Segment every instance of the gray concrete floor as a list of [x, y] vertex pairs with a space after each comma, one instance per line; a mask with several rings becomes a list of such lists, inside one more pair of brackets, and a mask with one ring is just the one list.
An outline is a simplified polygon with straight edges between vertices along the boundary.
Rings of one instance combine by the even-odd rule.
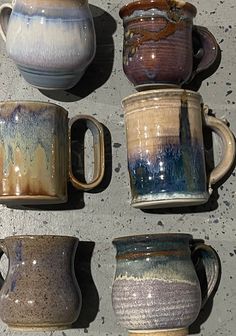
[[[163, 214], [152, 214], [133, 209], [130, 205], [130, 196], [126, 157], [125, 134], [123, 113], [120, 105], [121, 99], [134, 91], [122, 72], [122, 44], [123, 30], [121, 21], [118, 16], [119, 9], [126, 1], [108, 1], [98, 0], [91, 3], [97, 29], [98, 41], [98, 52], [95, 62], [78, 86], [69, 93], [54, 94], [47, 95], [28, 85], [20, 75], [12, 61], [7, 58], [4, 42], [0, 39], [0, 100], [38, 100], [58, 103], [68, 110], [70, 117], [80, 114], [90, 114], [94, 116], [108, 128], [111, 134], [112, 162], [112, 177], [109, 185], [103, 192], [95, 194], [87, 193], [80, 195], [63, 211], [14, 210], [3, 207], [0, 208], [0, 219], [1, 237], [16, 234], [51, 234], [76, 235], [81, 241], [91, 242], [82, 246], [81, 260], [87, 255], [88, 260], [95, 242], [91, 263], [91, 274], [93, 281], [83, 282], [86, 275], [82, 267], [82, 283], [84, 295], [84, 306], [78, 329], [48, 333], [35, 333], [38, 335], [72, 336], [85, 334], [92, 335], [111, 335], [115, 336], [126, 335], [126, 330], [117, 325], [111, 304], [111, 290], [115, 269], [115, 251], [111, 244], [112, 238], [132, 234], [168, 232], [187, 232], [193, 234], [195, 239], [202, 238], [216, 249], [220, 257], [222, 265], [222, 275], [220, 285], [212, 303], [208, 304], [197, 323], [191, 330], [191, 335], [216, 336], [230, 336], [236, 333], [236, 231], [235, 173], [218, 190], [218, 199], [213, 199], [209, 206], [198, 209], [193, 213], [180, 212]], [[216, 0], [200, 1], [192, 1], [198, 8], [198, 15], [195, 22], [208, 27], [216, 37], [222, 50], [222, 60], [217, 72], [203, 83], [200, 89], [205, 101], [218, 116], [224, 116], [230, 121], [232, 129], [236, 135], [236, 106], [235, 102], [236, 82], [236, 7], [235, 0], [220, 1]], [[22, 335], [26, 333], [9, 332], [4, 324], [0, 324], [0, 335]], [[220, 151], [217, 150], [219, 143], [214, 136], [214, 142], [216, 149], [216, 161]], [[6, 269], [6, 259], [2, 258], [1, 269]], [[84, 202], [84, 206], [76, 205]]]

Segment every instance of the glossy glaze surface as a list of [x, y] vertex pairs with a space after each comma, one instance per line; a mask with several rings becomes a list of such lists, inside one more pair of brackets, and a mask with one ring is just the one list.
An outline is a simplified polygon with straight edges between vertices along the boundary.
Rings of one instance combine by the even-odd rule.
[[[141, 335], [144, 331], [149, 334], [158, 335], [158, 330], [163, 335], [187, 335], [187, 330], [189, 326], [197, 317], [201, 307], [202, 299], [200, 284], [192, 261], [192, 254], [190, 249], [192, 242], [192, 236], [185, 234], [159, 234], [154, 235], [146, 235], [118, 238], [113, 241], [117, 251], [117, 267], [113, 286], [112, 297], [113, 307], [119, 324], [127, 328], [131, 335], [137, 333]], [[206, 266], [205, 269], [208, 287], [208, 294], [210, 295], [216, 283], [219, 272], [219, 266], [217, 257], [215, 251], [210, 247], [202, 244], [198, 247], [203, 250], [202, 259]]]
[[9, 22], [6, 39], [6, 47], [9, 57], [13, 59], [17, 65], [25, 79], [31, 84], [39, 88], [52, 89], [67, 89], [74, 86], [79, 80], [94, 57], [95, 51], [95, 35], [93, 19], [89, 9], [87, 1], [66, 0], [48, 1], [29, 1], [16, 0]]
[[182, 328], [187, 328], [195, 319], [200, 311], [201, 303], [201, 292], [199, 282], [192, 263], [189, 242], [191, 236], [185, 235], [167, 236], [158, 237], [146, 236], [130, 239], [113, 241], [117, 251], [117, 268], [112, 293], [114, 310], [119, 323], [130, 330], [160, 330]]
[[192, 72], [192, 68], [193, 64], [192, 59], [192, 20], [197, 11], [190, 11], [188, 6], [178, 5], [178, 1], [148, 1], [144, 0], [131, 3], [125, 6], [120, 10], [120, 14], [123, 19], [124, 27], [124, 36], [123, 65], [124, 71], [129, 80], [138, 88], [148, 85], [165, 84], [180, 85], [188, 80]]
[[67, 197], [68, 157], [68, 125], [67, 112], [60, 107], [53, 104], [28, 102], [6, 102], [0, 104], [0, 202], [18, 200], [26, 198], [40, 201], [53, 202], [61, 202], [65, 201]]
[[[226, 144], [224, 151], [225, 155], [220, 170], [223, 175], [228, 171], [228, 163], [233, 164], [235, 149], [233, 137], [226, 125], [220, 120], [212, 118], [209, 124], [208, 118], [203, 111], [202, 98], [198, 93], [177, 89], [164, 89], [162, 90], [152, 90], [132, 95], [123, 100], [123, 105], [125, 117], [128, 157], [128, 165], [132, 195], [132, 204], [136, 207], [158, 207], [200, 204], [206, 202], [209, 197], [208, 185], [212, 185], [206, 180], [205, 159], [203, 136], [203, 124], [209, 126], [219, 134], [216, 130], [217, 126], [210, 123], [220, 123], [224, 130], [220, 135]], [[231, 151], [231, 158], [227, 157]]]
[[76, 248], [78, 243], [78, 239], [73, 237], [55, 236], [16, 236], [14, 237], [9, 237], [1, 241], [1, 247], [7, 255], [9, 259], [9, 268], [7, 276], [0, 293], [0, 315], [2, 320], [11, 328], [26, 330], [29, 329], [54, 329], [66, 327], [70, 325], [78, 318], [81, 306], [81, 294], [74, 273], [74, 257]]
[[132, 202], [137, 203], [144, 201], [157, 201], [186, 198], [207, 199], [208, 197], [206, 188], [207, 184], [206, 177], [202, 130], [201, 97], [197, 94], [193, 94], [175, 90], [171, 91], [166, 90], [161, 92], [155, 91], [150, 91], [150, 93], [138, 94], [123, 101], [125, 114], [128, 154], [128, 165], [133, 199]]

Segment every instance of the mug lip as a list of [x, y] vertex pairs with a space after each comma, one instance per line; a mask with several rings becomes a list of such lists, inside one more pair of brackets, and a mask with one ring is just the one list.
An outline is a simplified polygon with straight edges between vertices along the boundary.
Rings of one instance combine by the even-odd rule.
[[[146, 10], [150, 9], [151, 4], [152, 6], [151, 8], [156, 7], [157, 7], [161, 10], [167, 10], [167, 8], [168, 4], [166, 0], [139, 0], [132, 2], [128, 3], [122, 7], [121, 8], [119, 12], [120, 17], [123, 18], [129, 16], [136, 10]], [[194, 18], [196, 16], [197, 12], [197, 8], [192, 4], [191, 3], [180, 0], [171, 0], [171, 2], [177, 4], [175, 5], [180, 6], [176, 8], [182, 8], [191, 12]]]
[[194, 91], [182, 89], [171, 88], [169, 89], [165, 89], [157, 90], [159, 89], [148, 90], [140, 92], [135, 93], [128, 96], [122, 99], [122, 106], [130, 100], [137, 98], [145, 99], [146, 97], [155, 95], [155, 98], [162, 97], [163, 97], [169, 93], [171, 95], [169, 96], [179, 95], [184, 93], [190, 96], [202, 99], [202, 97], [200, 93]]
[[41, 101], [37, 100], [38, 101], [30, 100], [7, 100], [5, 101], [0, 101], [0, 108], [3, 105], [9, 105], [20, 104], [25, 105], [43, 105], [47, 106], [47, 105], [51, 106], [55, 108], [59, 108], [67, 115], [68, 115], [68, 111], [63, 107], [57, 104], [50, 102]]
[[193, 236], [191, 234], [187, 233], [160, 233], [158, 234], [146, 234], [134, 235], [118, 237], [113, 239], [112, 242], [114, 244], [121, 242], [128, 242], [150, 240], [157, 239], [157, 238], [161, 240], [170, 239], [174, 240], [172, 239], [174, 238], [179, 239], [192, 240], [193, 238]]
[[44, 234], [29, 235], [25, 234], [27, 235], [22, 234], [24, 235], [14, 235], [8, 236], [0, 240], [2, 240], [7, 241], [5, 240], [10, 240], [14, 239], [15, 240], [19, 239], [26, 240], [26, 239], [31, 240], [40, 239], [51, 238], [55, 239], [57, 238], [70, 239], [74, 239], [78, 240], [80, 239], [74, 236], [66, 235], [42, 235]]

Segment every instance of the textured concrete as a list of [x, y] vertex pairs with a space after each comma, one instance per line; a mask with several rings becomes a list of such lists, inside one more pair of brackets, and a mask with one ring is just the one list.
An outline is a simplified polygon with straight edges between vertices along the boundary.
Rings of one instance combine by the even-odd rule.
[[[99, 46], [97, 56], [86, 76], [72, 93], [62, 93], [56, 96], [50, 93], [50, 98], [36, 89], [29, 86], [22, 78], [11, 60], [7, 58], [3, 41], [0, 42], [0, 100], [15, 99], [25, 99], [57, 102], [68, 110], [71, 117], [79, 113], [91, 114], [103, 122], [110, 131], [112, 139], [112, 178], [109, 185], [103, 192], [95, 194], [87, 193], [83, 194], [84, 206], [71, 210], [77, 204], [74, 200], [64, 211], [13, 210], [1, 206], [0, 217], [1, 237], [14, 234], [70, 234], [90, 243], [81, 245], [79, 252], [77, 270], [80, 274], [80, 284], [84, 298], [84, 303], [81, 319], [78, 324], [81, 329], [44, 333], [35, 333], [36, 336], [46, 335], [65, 336], [89, 335], [120, 336], [126, 335], [126, 331], [117, 325], [112, 309], [110, 296], [115, 267], [115, 252], [111, 243], [113, 237], [132, 234], [167, 232], [189, 232], [196, 238], [202, 238], [217, 249], [222, 265], [222, 276], [218, 291], [214, 298], [212, 307], [208, 303], [199, 321], [191, 330], [191, 334], [206, 336], [230, 336], [235, 334], [236, 326], [236, 211], [235, 173], [218, 190], [219, 198], [215, 197], [207, 207], [203, 207], [194, 213], [183, 211], [168, 213], [149, 214], [130, 207], [129, 181], [126, 165], [126, 152], [123, 113], [120, 106], [121, 99], [134, 91], [122, 72], [122, 25], [118, 15], [119, 8], [124, 2], [115, 0], [110, 2], [99, 0], [91, 2], [96, 25]], [[221, 64], [216, 73], [203, 84], [200, 89], [205, 101], [218, 116], [224, 116], [230, 120], [232, 129], [236, 134], [236, 97], [236, 60], [235, 56], [236, 42], [236, 7], [235, 0], [192, 1], [198, 7], [199, 13], [195, 22], [208, 27], [215, 35], [223, 52]], [[25, 335], [26, 333], [9, 332], [4, 324], [0, 324], [0, 335]], [[92, 253], [93, 246], [92, 242], [96, 242], [91, 262], [91, 275], [85, 262]], [[6, 270], [6, 258], [2, 257], [1, 270]], [[114, 60], [113, 64], [113, 42], [115, 47]], [[80, 195], [75, 194], [74, 198], [78, 197], [79, 204]], [[216, 148], [220, 142], [215, 139]]]

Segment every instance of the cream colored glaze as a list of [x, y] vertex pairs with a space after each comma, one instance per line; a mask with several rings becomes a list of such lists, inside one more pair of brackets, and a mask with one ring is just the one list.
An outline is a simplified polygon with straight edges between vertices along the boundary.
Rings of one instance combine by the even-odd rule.
[[160, 93], [156, 90], [150, 91], [150, 93], [142, 92], [131, 96], [123, 100], [123, 106], [125, 113], [125, 119], [127, 135], [127, 141], [128, 151], [130, 154], [141, 150], [143, 146], [152, 153], [155, 153], [159, 146], [170, 143], [172, 137], [175, 143], [179, 143], [180, 116], [181, 106], [187, 99], [188, 113], [191, 134], [192, 138], [198, 139], [199, 143], [203, 142], [202, 133], [201, 96], [197, 95], [184, 95], [182, 89], [181, 92], [173, 89], [173, 91], [169, 94], [164, 94]]

